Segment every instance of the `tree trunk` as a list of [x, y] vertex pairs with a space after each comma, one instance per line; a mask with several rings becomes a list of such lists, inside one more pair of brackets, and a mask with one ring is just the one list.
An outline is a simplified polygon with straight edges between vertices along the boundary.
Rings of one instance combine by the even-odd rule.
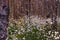
[[2, 1], [2, 0], [0, 1], [3, 3], [1, 4], [0, 5], [0, 40], [6, 40], [6, 33], [7, 33], [6, 29], [8, 18], [8, 8]]

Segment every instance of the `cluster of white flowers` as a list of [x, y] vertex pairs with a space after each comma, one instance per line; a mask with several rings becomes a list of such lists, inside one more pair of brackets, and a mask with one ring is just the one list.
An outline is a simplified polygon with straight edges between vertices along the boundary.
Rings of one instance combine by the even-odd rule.
[[[19, 33], [17, 34], [23, 34], [25, 32], [30, 32], [35, 33], [33, 32], [32, 31], [33, 27], [32, 29], [33, 26], [35, 30], [36, 27], [39, 31], [39, 32], [45, 33], [44, 36], [48, 36], [47, 37], [47, 39], [45, 40], [50, 40], [48, 38], [50, 38], [54, 37], [54, 39], [59, 39], [60, 37], [59, 32], [56, 31], [54, 32], [50, 30], [49, 32], [47, 28], [46, 31], [47, 29], [48, 33], [45, 32], [45, 27], [46, 25], [45, 24], [47, 20], [50, 24], [52, 24], [51, 19], [41, 19], [37, 16], [30, 16], [30, 20], [29, 17], [26, 16], [20, 20], [22, 21], [22, 23], [18, 25], [20, 26], [17, 26], [18, 28], [19, 29], [14, 31]], [[12, 22], [11, 24], [10, 22], [10, 26], [13, 26]], [[24, 40], [25, 40], [25, 37], [21, 38]], [[42, 35], [40, 34], [42, 33], [39, 34], [38, 32], [36, 33], [40, 35], [37, 36]], [[16, 38], [12, 40], [18, 40]], [[16, 23], [20, 23], [18, 22], [16, 21]], [[12, 35], [12, 32], [11, 33]], [[28, 34], [27, 33], [27, 35], [28, 35]], [[47, 34], [48, 34], [49, 35], [47, 35]], [[39, 37], [37, 37], [37, 38], [38, 38]], [[43, 40], [43, 39], [42, 38], [42, 40]]]
[[59, 36], [59, 32], [55, 31], [55, 36], [54, 37], [55, 39], [59, 39], [60, 37]]

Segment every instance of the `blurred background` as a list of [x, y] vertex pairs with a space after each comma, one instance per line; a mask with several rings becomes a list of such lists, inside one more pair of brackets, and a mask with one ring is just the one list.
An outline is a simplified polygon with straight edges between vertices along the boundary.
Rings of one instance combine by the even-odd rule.
[[8, 14], [7, 17], [8, 27], [7, 25], [5, 32], [7, 29], [7, 35], [6, 40], [60, 40], [60, 0], [0, 0], [0, 12], [3, 12], [2, 8], [3, 6], [3, 9], [7, 7], [8, 9], [9, 10], [5, 9], [9, 12], [4, 11]]

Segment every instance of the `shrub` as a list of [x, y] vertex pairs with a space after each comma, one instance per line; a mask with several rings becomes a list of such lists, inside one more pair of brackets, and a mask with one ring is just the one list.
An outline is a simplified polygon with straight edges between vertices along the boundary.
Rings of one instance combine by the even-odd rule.
[[[25, 22], [24, 22], [18, 21], [17, 24], [16, 25], [16, 21], [12, 21], [14, 22], [9, 22], [9, 26], [7, 28], [7, 40], [59, 40], [60, 38], [60, 36], [59, 31], [56, 31], [52, 30], [51, 26], [50, 24], [47, 28], [45, 25], [46, 24], [38, 24], [34, 23], [34, 24], [30, 22], [29, 24], [29, 21]], [[59, 28], [60, 26], [59, 22], [57, 27]], [[19, 25], [18, 23], [18, 22], [21, 23]]]

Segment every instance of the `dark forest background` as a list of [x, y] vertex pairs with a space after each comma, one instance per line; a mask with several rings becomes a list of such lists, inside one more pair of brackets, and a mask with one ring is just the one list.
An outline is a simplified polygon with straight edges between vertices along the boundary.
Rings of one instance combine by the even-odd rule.
[[[29, 16], [34, 15], [38, 15], [40, 17], [46, 18], [46, 15], [48, 15], [51, 17], [52, 14], [55, 14], [56, 3], [55, 0], [5, 0], [5, 6], [6, 4], [9, 8], [10, 9], [9, 12], [10, 17], [12, 17], [16, 19], [19, 19], [17, 18], [27, 15], [31, 15]], [[60, 14], [60, 0], [57, 0], [57, 15], [59, 18]], [[0, 4], [1, 6], [1, 2], [0, 0]], [[27, 12], [28, 12], [28, 13], [27, 14]], [[48, 14], [48, 13], [49, 13], [50, 14]]]

